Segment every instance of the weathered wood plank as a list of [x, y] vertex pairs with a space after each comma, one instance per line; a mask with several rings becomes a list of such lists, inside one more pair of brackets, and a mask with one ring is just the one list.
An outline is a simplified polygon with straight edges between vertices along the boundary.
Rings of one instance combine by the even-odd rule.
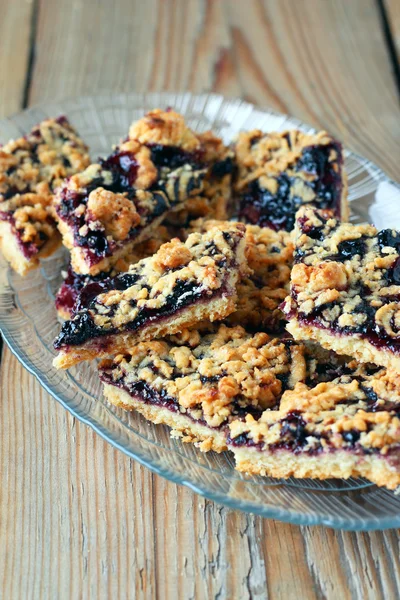
[[396, 58], [399, 63], [400, 61], [400, 3], [396, 0], [383, 0], [383, 5], [385, 9], [390, 28], [397, 54]]
[[0, 88], [2, 92], [0, 96], [0, 116], [8, 115], [19, 110], [23, 102], [26, 78], [29, 60], [30, 44], [30, 37], [33, 13], [33, 3], [25, 0], [14, 0], [10, 2], [6, 0], [0, 0], [0, 49], [1, 53], [0, 68]]
[[[5, 350], [1, 371], [0, 436], [0, 467], [2, 475], [0, 502], [0, 596], [6, 598], [51, 597], [224, 598], [293, 598], [378, 597], [399, 592], [399, 540], [397, 532], [366, 534], [337, 533], [319, 528], [299, 528], [229, 511], [153, 475], [111, 448], [57, 405]], [[352, 147], [369, 156], [393, 173], [397, 166], [399, 121], [395, 90], [374, 0], [319, 2], [315, 0], [250, 2], [185, 0], [145, 2], [120, 0], [117, 7], [107, 0], [76, 2], [65, 0], [40, 0], [29, 102], [34, 103], [51, 98], [103, 91], [185, 90], [214, 90], [230, 95], [237, 95], [293, 114], [320, 127], [327, 127]], [[7, 71], [6, 85], [15, 85], [12, 70]]]

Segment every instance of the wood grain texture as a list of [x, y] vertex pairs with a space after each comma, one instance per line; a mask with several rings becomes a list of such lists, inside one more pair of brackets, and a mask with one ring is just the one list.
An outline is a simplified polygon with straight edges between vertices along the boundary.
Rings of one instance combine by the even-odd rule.
[[[116, 451], [63, 410], [6, 350], [2, 357], [0, 390], [0, 574], [0, 598], [81, 598], [239, 599], [395, 598], [400, 596], [400, 551], [398, 531], [368, 534], [342, 533], [320, 528], [300, 528], [230, 511], [155, 476]], [[39, 0], [29, 101], [34, 103], [51, 98], [106, 91], [183, 90], [213, 90], [230, 95], [241, 95], [253, 101], [291, 113], [318, 126], [329, 128], [348, 144], [394, 172], [399, 154], [399, 113], [395, 88], [375, 3], [371, 0], [323, 2], [319, 0], [224, 1], [159, 1], [119, 0], [117, 9], [109, 0]], [[7, 72], [6, 86], [15, 91], [6, 100], [17, 107], [23, 95], [24, 78], [0, 61], [0, 72]], [[29, 29], [22, 28], [21, 48], [28, 48]]]
[[2, 92], [0, 96], [0, 117], [19, 111], [23, 103], [26, 79], [30, 53], [30, 37], [33, 18], [34, 5], [33, 0], [0, 0], [0, 47], [1, 51], [0, 68], [0, 88]]
[[218, 0], [206, 2], [200, 0], [135, 2], [120, 0], [117, 11], [109, 1], [71, 3], [64, 0], [40, 0], [35, 64], [30, 99], [68, 96], [100, 90], [169, 90], [216, 91], [233, 96], [241, 96], [253, 102], [292, 114], [315, 126], [328, 129], [352, 149], [364, 154], [381, 166], [394, 178], [398, 177], [398, 158], [400, 154], [400, 109], [376, 0], [336, 0], [332, 2], [317, 0], [252, 0], [245, 2]]
[[384, 0], [384, 6], [390, 27], [393, 39], [397, 54], [397, 60], [400, 61], [400, 2], [397, 0]]

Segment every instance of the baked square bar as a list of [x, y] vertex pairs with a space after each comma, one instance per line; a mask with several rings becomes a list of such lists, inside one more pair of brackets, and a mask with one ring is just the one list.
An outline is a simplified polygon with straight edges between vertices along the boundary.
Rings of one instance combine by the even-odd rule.
[[[246, 243], [246, 258], [251, 272], [247, 275], [242, 277], [237, 286], [238, 297], [236, 311], [225, 320], [229, 325], [241, 325], [248, 331], [264, 331], [268, 333], [280, 333], [285, 329], [286, 319], [279, 307], [286, 297], [289, 290], [290, 275], [293, 259], [293, 252], [294, 246], [291, 235], [284, 231], [276, 232], [268, 228], [262, 228], [255, 225], [246, 225], [245, 239]], [[192, 230], [207, 231], [218, 226], [223, 230], [231, 224], [230, 222], [200, 219], [191, 223]]]
[[73, 270], [71, 264], [69, 264], [67, 270], [63, 275], [64, 279], [56, 295], [55, 304], [58, 315], [64, 320], [73, 318], [73, 310], [80, 292], [88, 284], [101, 282], [105, 279], [115, 276], [120, 273], [125, 272], [129, 269], [130, 265], [137, 263], [141, 259], [151, 256], [159, 249], [162, 244], [168, 241], [172, 238], [168, 229], [161, 225], [154, 232], [154, 237], [150, 238], [135, 246], [131, 253], [118, 260], [109, 273], [101, 272], [94, 276], [77, 274]]
[[237, 170], [235, 189], [238, 202], [238, 216], [241, 221], [278, 230], [292, 231], [294, 224], [296, 210], [303, 204], [312, 204], [320, 208], [333, 210], [335, 215], [343, 220], [348, 219], [347, 180], [343, 165], [342, 145], [324, 131], [314, 134], [307, 134], [297, 130], [291, 130], [279, 133], [264, 133], [259, 130], [239, 133], [235, 147]]
[[240, 274], [248, 271], [245, 259], [244, 224], [233, 224], [224, 231], [212, 230], [204, 234], [192, 233], [184, 244], [176, 238], [162, 246], [155, 255], [131, 266], [127, 272], [114, 278], [85, 286], [78, 297], [73, 319], [64, 323], [54, 346], [60, 352], [53, 363], [58, 368], [67, 368], [83, 360], [125, 352], [139, 341], [151, 339], [178, 332], [205, 319], [212, 321], [222, 319], [234, 311], [237, 297], [236, 287]]
[[60, 117], [55, 119], [46, 119], [32, 129], [30, 133], [23, 137], [9, 142], [0, 149], [0, 248], [13, 269], [22, 275], [39, 265], [39, 258], [51, 255], [60, 242], [52, 212], [53, 191], [59, 186], [64, 178], [85, 168], [90, 162], [86, 146], [65, 117]]
[[311, 339], [340, 354], [350, 355], [363, 362], [370, 362], [400, 370], [400, 233], [390, 229], [379, 231], [370, 224], [354, 225], [340, 222], [329, 213], [304, 206], [297, 215], [295, 250], [295, 264], [292, 270], [290, 296], [286, 299], [283, 310], [289, 322], [287, 329], [295, 339]]
[[229, 426], [228, 448], [234, 452], [237, 470], [251, 474], [285, 478], [289, 477], [326, 479], [333, 478], [365, 477], [380, 486], [395, 489], [400, 483], [400, 379], [397, 374], [382, 369], [377, 373], [370, 375], [361, 373], [341, 376], [329, 382], [320, 383], [312, 388], [301, 382], [297, 383], [293, 390], [284, 391], [277, 410], [265, 410], [258, 420], [250, 414], [243, 420], [234, 420]]
[[137, 410], [152, 422], [165, 424], [172, 428], [173, 435], [182, 437], [184, 442], [197, 442], [203, 451], [211, 450], [222, 451], [226, 449], [227, 426], [234, 419], [241, 419], [250, 414], [257, 420], [266, 408], [275, 406], [283, 390], [293, 387], [298, 380], [306, 380], [304, 346], [298, 345], [291, 340], [271, 340], [266, 333], [247, 334], [240, 326], [229, 328], [221, 324], [213, 333], [186, 330], [180, 334], [163, 340], [140, 343], [114, 359], [103, 361], [100, 366], [100, 376], [104, 384], [104, 394], [110, 402], [127, 410]]
[[219, 211], [224, 217], [226, 201], [220, 187], [230, 191], [230, 173], [232, 169], [232, 159], [220, 139], [209, 132], [204, 134], [195, 134], [186, 124], [183, 117], [173, 111], [154, 110], [131, 126], [128, 139], [122, 142], [108, 158], [90, 166], [87, 170], [67, 181], [56, 197], [55, 206], [64, 245], [71, 250], [72, 267], [75, 273], [93, 275], [110, 271], [118, 260], [131, 252], [134, 246], [152, 235], [154, 230], [172, 212], [181, 212], [178, 221], [186, 220], [191, 210], [195, 216]]

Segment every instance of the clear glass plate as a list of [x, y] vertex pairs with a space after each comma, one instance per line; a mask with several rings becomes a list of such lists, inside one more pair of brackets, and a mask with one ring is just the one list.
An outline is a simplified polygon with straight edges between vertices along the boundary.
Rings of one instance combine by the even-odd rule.
[[[400, 496], [359, 479], [321, 481], [254, 477], [248, 478], [235, 471], [231, 454], [200, 453], [192, 446], [170, 438], [167, 427], [149, 424], [138, 414], [127, 413], [110, 405], [103, 400], [95, 364], [83, 364], [66, 372], [56, 371], [52, 366], [53, 353], [52, 342], [60, 328], [52, 299], [61, 281], [61, 270], [68, 260], [63, 250], [43, 262], [41, 269], [22, 278], [12, 272], [0, 258], [0, 327], [7, 344], [20, 361], [59, 402], [77, 418], [91, 427], [107, 441], [156, 473], [215, 501], [237, 509], [297, 524], [323, 524], [331, 527], [352, 530], [373, 530], [400, 526]], [[240, 100], [227, 100], [218, 95], [164, 94], [124, 94], [89, 97], [44, 104], [0, 122], [0, 141], [18, 137], [45, 117], [66, 114], [90, 146], [93, 158], [108, 153], [112, 145], [125, 135], [131, 122], [151, 108], [172, 106], [184, 114], [191, 126], [199, 130], [213, 129], [228, 142], [240, 130], [259, 128], [267, 131], [296, 127], [312, 131], [309, 127], [292, 118], [266, 110], [262, 110]], [[381, 170], [365, 159], [351, 152], [346, 152], [346, 166], [349, 177], [349, 195], [354, 221], [371, 220], [378, 226], [400, 227], [400, 186], [389, 180]]]

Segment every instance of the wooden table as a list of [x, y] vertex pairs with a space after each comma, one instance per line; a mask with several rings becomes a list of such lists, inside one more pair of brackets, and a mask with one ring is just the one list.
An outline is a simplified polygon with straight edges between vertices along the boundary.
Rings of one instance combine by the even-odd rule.
[[[156, 476], [118, 452], [65, 412], [20, 365], [7, 348], [3, 350], [1, 369], [0, 438], [0, 597], [5, 599], [90, 598], [231, 599], [398, 598], [400, 594], [399, 532], [347, 533], [316, 527], [296, 527], [228, 510]], [[47, 99], [106, 91], [184, 90], [221, 92], [295, 115], [314, 126], [327, 128], [349, 147], [372, 159], [394, 178], [399, 178], [400, 140], [399, 86], [400, 10], [399, 0], [170, 0], [0, 0], [0, 110], [3, 116]]]

